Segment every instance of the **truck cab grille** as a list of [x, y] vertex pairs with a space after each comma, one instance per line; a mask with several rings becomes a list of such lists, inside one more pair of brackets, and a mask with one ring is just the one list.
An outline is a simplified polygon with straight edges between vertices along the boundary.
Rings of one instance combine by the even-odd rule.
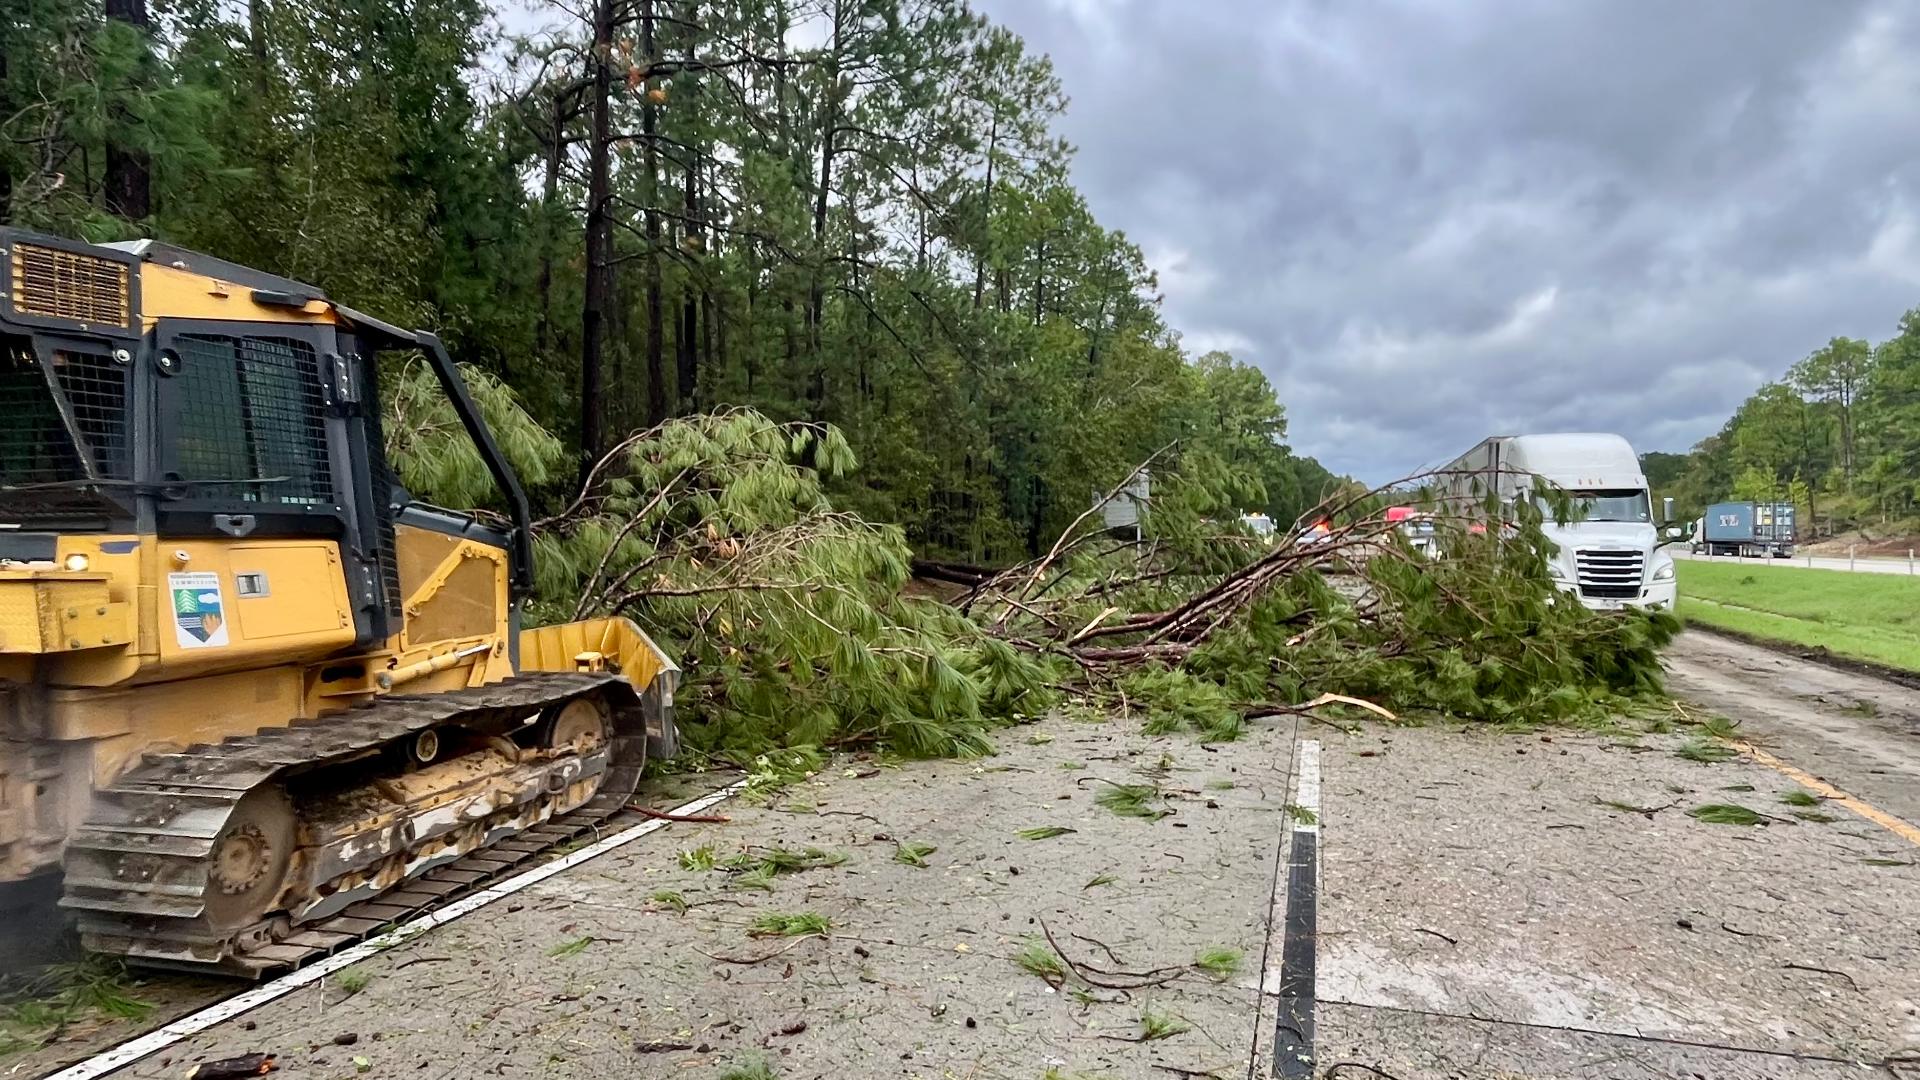
[[1643, 572], [1644, 554], [1637, 550], [1580, 549], [1576, 553], [1576, 568], [1580, 592], [1584, 597], [1599, 598], [1632, 599], [1640, 596]]

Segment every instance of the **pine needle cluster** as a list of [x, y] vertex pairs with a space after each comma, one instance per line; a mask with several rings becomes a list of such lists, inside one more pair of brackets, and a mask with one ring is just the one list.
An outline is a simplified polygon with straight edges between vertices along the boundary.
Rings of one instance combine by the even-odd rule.
[[[911, 556], [900, 528], [835, 510], [822, 485], [854, 470], [854, 456], [838, 430], [822, 424], [782, 424], [745, 408], [689, 417], [634, 434], [601, 460], [587, 484], [568, 495], [559, 482], [564, 449], [516, 405], [505, 386], [469, 370], [470, 387], [508, 457], [553, 512], [535, 521], [537, 596], [528, 613], [533, 624], [601, 614], [630, 615], [675, 656], [684, 673], [677, 699], [685, 734], [695, 750], [744, 764], [774, 747], [877, 744], [909, 757], [974, 755], [991, 749], [985, 733], [997, 723], [1044, 711], [1056, 698], [1052, 663], [993, 636], [948, 604], [906, 594]], [[417, 372], [397, 384], [389, 433], [395, 471], [418, 496], [450, 506], [485, 506], [485, 470]]]

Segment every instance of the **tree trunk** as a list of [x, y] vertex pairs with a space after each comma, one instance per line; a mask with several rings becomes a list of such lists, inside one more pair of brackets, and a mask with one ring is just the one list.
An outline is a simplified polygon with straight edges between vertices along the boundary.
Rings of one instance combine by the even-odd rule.
[[1037, 243], [1033, 306], [1033, 323], [1037, 326], [1043, 322], [1045, 314], [1046, 266], [1046, 244], [1043, 238]]
[[1047, 491], [1044, 481], [1037, 475], [1031, 480], [1030, 491], [1032, 499], [1027, 537], [1027, 547], [1030, 557], [1038, 557], [1043, 553], [1042, 544], [1044, 537], [1043, 528], [1047, 503]]
[[[286, 189], [275, 124], [274, 96], [270, 60], [267, 0], [248, 0], [247, 13], [248, 49], [253, 96], [246, 104], [247, 116], [243, 121], [254, 133], [250, 141], [253, 156], [262, 166], [261, 195], [268, 204], [277, 205]], [[284, 240], [276, 242], [276, 248], [284, 248]]]
[[[111, 106], [110, 134], [105, 149], [103, 194], [106, 212], [125, 219], [139, 221], [151, 217], [151, 165], [146, 151], [111, 136], [114, 128], [124, 129], [133, 122], [122, 105], [116, 103]], [[137, 63], [132, 90], [144, 89], [151, 52], [148, 37], [150, 22], [145, 0], [105, 0], [105, 14], [108, 20], [124, 23], [133, 29], [142, 42], [143, 55]]]
[[[745, 295], [745, 309], [741, 325], [749, 328], [756, 326], [759, 317], [761, 268], [762, 262], [756, 241], [749, 241], [743, 246], [747, 272]], [[748, 402], [752, 402], [756, 384], [759, 356], [758, 337], [749, 330], [743, 364], [745, 386], [744, 394]], [[719, 331], [718, 354], [721, 371], [727, 371], [726, 357], [728, 353], [724, 304]]]
[[[929, 266], [929, 237], [927, 208], [924, 200], [914, 199], [916, 219], [916, 253], [915, 268], [921, 273], [926, 273]], [[920, 180], [918, 161], [913, 165], [913, 184], [916, 191], [922, 190]]]
[[825, 99], [822, 108], [821, 149], [812, 225], [813, 245], [811, 273], [805, 317], [809, 360], [811, 368], [807, 389], [807, 398], [812, 418], [823, 414], [825, 394], [825, 364], [822, 333], [825, 287], [825, 242], [836, 135], [839, 117], [840, 72], [839, 65], [843, 15], [842, 4], [837, 0], [833, 8], [830, 51], [827, 65]]
[[834, 143], [835, 108], [829, 104], [822, 144], [819, 179], [813, 222], [814, 251], [805, 316], [805, 324], [811, 372], [807, 389], [810, 415], [818, 418], [824, 405], [825, 381], [822, 326], [824, 313], [824, 249], [828, 201], [831, 180]]
[[1856, 389], [1850, 376], [1843, 374], [1840, 385], [1840, 415], [1842, 443], [1843, 471], [1844, 480], [1848, 491], [1852, 492], [1854, 475], [1854, 439], [1852, 417], [1852, 410], [1856, 394]]
[[[683, 212], [686, 219], [684, 253], [692, 268], [682, 292], [679, 330], [676, 339], [676, 369], [679, 409], [682, 414], [699, 413], [701, 400], [698, 361], [699, 305], [703, 289], [695, 279], [704, 277], [706, 235], [701, 220], [701, 206], [699, 195], [697, 154], [690, 148], [683, 170]], [[685, 91], [688, 111], [698, 114], [696, 82]], [[686, 36], [686, 59], [691, 67], [695, 51], [695, 36], [689, 32]], [[698, 24], [698, 5], [690, 3], [684, 16], [687, 23]]]
[[[12, 204], [14, 188], [14, 178], [5, 155], [0, 155], [0, 225], [12, 224]], [[7, 49], [11, 43], [0, 37], [0, 115], [12, 115], [15, 110], [8, 74]]]
[[595, 0], [591, 129], [589, 148], [586, 230], [586, 272], [582, 313], [580, 431], [581, 479], [604, 450], [604, 409], [602, 379], [606, 311], [613, 292], [612, 223], [609, 212], [610, 101], [611, 92], [609, 67], [614, 31], [613, 0]]
[[972, 305], [976, 311], [982, 307], [987, 264], [991, 238], [991, 220], [995, 162], [997, 155], [998, 115], [996, 106], [990, 130], [983, 194], [981, 219], [980, 250], [977, 254], [975, 279], [973, 284]]
[[[676, 341], [676, 382], [678, 390], [679, 409], [682, 414], [698, 412], [700, 397], [698, 379], [697, 346], [699, 330], [699, 292], [690, 278], [687, 285], [683, 290]], [[697, 235], [690, 226], [687, 235], [691, 238]]]
[[[701, 301], [702, 305], [701, 319], [704, 337], [700, 367], [709, 381], [715, 385], [727, 376], [724, 302], [715, 299], [714, 282], [710, 279], [702, 283]], [[710, 159], [705, 184], [708, 206], [719, 189], [718, 164]], [[703, 258], [717, 254], [721, 244], [720, 234], [716, 231], [709, 238], [710, 249], [703, 253]], [[724, 297], [725, 284], [722, 280], [721, 288]], [[704, 392], [700, 403], [705, 404]]]
[[[643, 156], [646, 175], [644, 225], [646, 245], [646, 298], [647, 320], [645, 344], [647, 369], [648, 425], [656, 425], [668, 418], [668, 407], [664, 371], [662, 277], [660, 261], [660, 221], [657, 205], [660, 189], [655, 138], [657, 131], [657, 108], [652, 100], [650, 88], [642, 108]], [[641, 0], [642, 47], [650, 79], [658, 60], [653, 0]]]
[[252, 78], [258, 105], [265, 107], [269, 92], [268, 69], [268, 52], [264, 5], [267, 0], [248, 0], [248, 15], [249, 54], [253, 65]]
[[695, 411], [704, 411], [706, 396], [705, 388], [700, 385], [699, 374], [703, 372], [708, 380], [712, 380], [725, 373], [724, 360], [716, 354], [716, 337], [724, 348], [724, 335], [716, 329], [717, 307], [711, 291], [703, 287], [700, 298], [700, 322], [702, 334], [700, 357], [696, 365], [696, 384]]
[[553, 98], [549, 130], [546, 135], [546, 154], [541, 212], [540, 253], [537, 280], [536, 355], [544, 357], [549, 346], [551, 335], [551, 306], [558, 186], [564, 143], [563, 102], [557, 93]]

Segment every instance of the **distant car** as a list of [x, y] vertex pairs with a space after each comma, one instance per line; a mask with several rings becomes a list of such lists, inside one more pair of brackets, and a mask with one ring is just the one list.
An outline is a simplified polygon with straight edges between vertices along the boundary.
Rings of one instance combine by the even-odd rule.
[[1435, 535], [1436, 529], [1434, 515], [1416, 508], [1403, 506], [1388, 508], [1383, 518], [1387, 523], [1394, 524], [1415, 550], [1427, 555], [1437, 557], [1439, 553]]
[[1250, 513], [1239, 515], [1239, 523], [1253, 534], [1257, 539], [1272, 544], [1278, 531], [1275, 523], [1271, 517], [1264, 513]]

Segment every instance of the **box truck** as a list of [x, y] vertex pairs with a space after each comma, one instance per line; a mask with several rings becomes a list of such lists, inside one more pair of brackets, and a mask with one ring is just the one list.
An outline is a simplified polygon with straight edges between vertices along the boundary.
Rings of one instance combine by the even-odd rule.
[[1558, 488], [1574, 501], [1575, 518], [1560, 525], [1548, 509], [1542, 530], [1554, 547], [1547, 569], [1557, 586], [1597, 611], [1625, 607], [1672, 608], [1676, 596], [1674, 563], [1658, 534], [1648, 485], [1632, 446], [1619, 435], [1592, 432], [1495, 436], [1484, 440], [1438, 472], [1439, 487], [1455, 508], [1468, 507], [1492, 493], [1510, 519], [1516, 504], [1534, 500], [1546, 511], [1547, 484]]
[[1691, 546], [1695, 552], [1718, 556], [1790, 558], [1797, 540], [1795, 506], [1786, 502], [1728, 502], [1710, 505], [1696, 524]]

